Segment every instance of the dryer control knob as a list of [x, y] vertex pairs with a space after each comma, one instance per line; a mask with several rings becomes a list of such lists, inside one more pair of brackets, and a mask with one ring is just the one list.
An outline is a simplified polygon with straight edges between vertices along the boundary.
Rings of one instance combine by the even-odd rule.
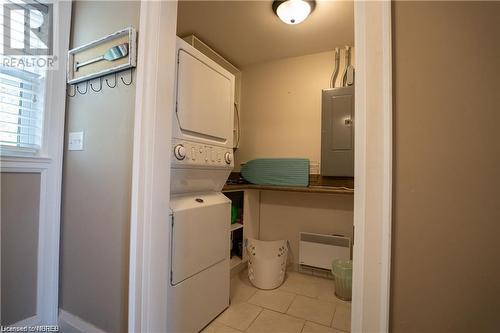
[[227, 164], [231, 164], [232, 160], [232, 154], [228, 152], [226, 152], [224, 156], [225, 161]]
[[186, 151], [185, 147], [181, 144], [177, 144], [174, 149], [174, 153], [175, 157], [179, 160], [183, 160], [186, 156]]

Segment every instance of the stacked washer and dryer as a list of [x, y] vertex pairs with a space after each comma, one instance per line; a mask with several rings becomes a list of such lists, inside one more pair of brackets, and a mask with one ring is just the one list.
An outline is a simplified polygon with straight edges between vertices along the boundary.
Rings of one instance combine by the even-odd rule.
[[229, 266], [230, 212], [231, 202], [220, 192], [233, 168], [233, 140], [234, 76], [190, 45], [178, 37], [177, 41], [176, 100], [172, 133], [171, 198], [170, 204], [171, 214], [171, 248], [169, 260], [170, 270], [170, 281], [168, 293], [167, 323], [169, 332], [198, 332], [229, 306], [229, 292], [230, 270]]

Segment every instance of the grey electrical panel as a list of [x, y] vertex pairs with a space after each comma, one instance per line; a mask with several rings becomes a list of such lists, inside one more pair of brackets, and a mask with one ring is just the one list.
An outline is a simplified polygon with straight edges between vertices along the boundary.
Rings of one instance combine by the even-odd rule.
[[354, 86], [324, 89], [322, 93], [321, 142], [321, 176], [331, 176], [354, 177]]

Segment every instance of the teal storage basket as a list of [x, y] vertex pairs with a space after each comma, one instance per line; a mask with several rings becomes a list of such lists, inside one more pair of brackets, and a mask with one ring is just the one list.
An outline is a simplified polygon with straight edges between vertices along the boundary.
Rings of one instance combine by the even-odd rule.
[[309, 184], [309, 160], [301, 158], [265, 158], [261, 159], [256, 159], [249, 161], [241, 167], [241, 173], [242, 177], [251, 183], [259, 185], [292, 186], [296, 186], [307, 187]]

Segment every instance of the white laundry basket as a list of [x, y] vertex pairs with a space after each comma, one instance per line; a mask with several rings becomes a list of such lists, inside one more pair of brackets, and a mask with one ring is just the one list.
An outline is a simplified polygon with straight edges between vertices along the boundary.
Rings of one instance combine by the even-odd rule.
[[279, 287], [283, 282], [285, 275], [286, 269], [288, 248], [287, 244], [288, 240], [268, 241], [262, 241], [254, 239], [248, 239], [247, 244], [247, 252], [249, 257], [248, 264], [248, 277], [252, 284], [258, 288], [263, 289], [273, 289]]

